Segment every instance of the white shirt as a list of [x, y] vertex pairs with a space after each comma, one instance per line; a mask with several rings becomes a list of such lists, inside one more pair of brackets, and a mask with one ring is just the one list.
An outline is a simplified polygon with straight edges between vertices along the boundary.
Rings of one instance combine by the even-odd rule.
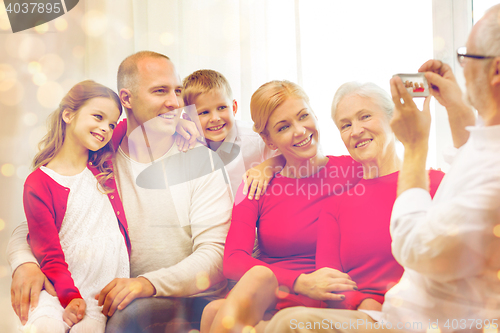
[[[102, 306], [100, 307], [94, 297], [110, 282], [115, 278], [129, 278], [129, 258], [124, 238], [120, 231], [119, 224], [113, 208], [107, 195], [100, 192], [97, 187], [97, 179], [87, 167], [79, 174], [72, 176], [64, 176], [42, 165], [40, 169], [61, 185], [70, 189], [65, 215], [59, 231], [59, 239], [66, 263], [76, 286], [86, 303], [86, 315], [105, 323], [107, 318], [102, 314]], [[54, 311], [50, 306], [44, 312], [51, 312], [55, 316], [61, 313], [58, 310]]]
[[140, 163], [130, 158], [119, 148], [116, 155], [116, 180], [127, 218], [132, 248], [130, 261], [131, 267], [131, 277], [144, 276], [153, 284], [156, 290], [156, 296], [169, 296], [180, 297], [194, 295], [217, 295], [226, 287], [226, 280], [222, 273], [222, 261], [225, 239], [228, 231], [232, 208], [232, 201], [224, 177], [224, 167], [215, 170], [210, 158], [218, 155], [201, 145], [185, 153], [179, 152], [175, 143], [167, 153], [153, 163]]
[[[469, 140], [458, 152], [449, 171], [443, 179], [433, 201], [427, 191], [417, 188], [409, 189], [399, 196], [394, 205], [391, 220], [392, 251], [395, 258], [406, 269], [400, 282], [387, 292], [383, 307], [384, 319], [393, 322], [423, 322], [422, 331], [426, 331], [431, 323], [437, 323], [442, 333], [462, 329], [479, 328], [496, 318], [497, 325], [500, 320], [500, 228], [500, 125], [485, 127], [467, 127], [471, 134]], [[480, 319], [472, 325], [472, 319]]]

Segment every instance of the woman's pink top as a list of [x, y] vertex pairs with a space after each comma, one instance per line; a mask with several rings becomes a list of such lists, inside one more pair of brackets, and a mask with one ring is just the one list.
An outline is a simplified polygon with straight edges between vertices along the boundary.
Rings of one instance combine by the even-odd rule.
[[[331, 307], [347, 309], [356, 309], [365, 298], [372, 298], [383, 304], [385, 292], [400, 280], [404, 268], [398, 264], [391, 253], [391, 238], [389, 228], [392, 209], [397, 196], [397, 184], [399, 171], [388, 175], [373, 179], [361, 179], [353, 189], [337, 197], [331, 197], [323, 202], [324, 206], [318, 221], [318, 233], [316, 259], [316, 268], [329, 267], [346, 273], [357, 283], [358, 291], [342, 292], [346, 297], [342, 302], [330, 303]], [[430, 182], [430, 195], [434, 195], [444, 175], [441, 171], [430, 170], [429, 174]]]
[[[271, 269], [277, 277], [279, 285], [285, 286], [293, 297], [293, 285], [298, 276], [303, 273], [312, 273], [315, 269], [317, 223], [323, 200], [331, 195], [339, 195], [357, 183], [362, 175], [362, 167], [349, 156], [329, 157], [329, 161], [319, 172], [307, 178], [295, 179], [282, 176], [278, 174], [270, 183], [266, 192], [259, 200], [249, 200], [243, 197], [240, 185], [233, 210], [231, 226], [227, 237], [224, 254], [224, 273], [227, 278], [238, 280], [253, 266], [262, 265]], [[257, 259], [251, 256], [254, 246], [256, 227], [257, 231], [260, 254]], [[287, 306], [309, 304], [308, 299]], [[301, 295], [301, 299], [307, 298]], [[319, 301], [309, 300], [315, 303]]]

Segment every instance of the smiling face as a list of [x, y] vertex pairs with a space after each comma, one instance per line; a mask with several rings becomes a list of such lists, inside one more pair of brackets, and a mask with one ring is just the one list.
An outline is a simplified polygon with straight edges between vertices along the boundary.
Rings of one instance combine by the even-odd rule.
[[[209, 141], [219, 142], [225, 139], [234, 125], [235, 120], [234, 117], [237, 111], [237, 104], [235, 100], [231, 100], [223, 90], [219, 89], [215, 89], [207, 93], [200, 94], [194, 101], [196, 106], [197, 114], [199, 121], [199, 126], [203, 132], [206, 139]], [[191, 114], [191, 119], [195, 120]]]
[[67, 123], [66, 132], [66, 136], [71, 136], [74, 142], [92, 151], [96, 151], [102, 148], [108, 143], [112, 136], [113, 131], [120, 116], [119, 110], [114, 100], [102, 97], [89, 99], [77, 112], [73, 112], [67, 109], [63, 112], [63, 120]]
[[182, 86], [179, 76], [173, 64], [170, 60], [163, 58], [158, 58], [148, 57], [139, 60], [137, 64], [138, 71], [136, 89], [129, 91], [130, 96], [128, 101], [131, 111], [128, 117], [131, 128], [134, 128], [147, 122], [147, 129], [169, 135], [173, 135], [180, 116], [180, 108], [184, 106], [181, 96]]
[[271, 149], [278, 149], [283, 155], [287, 161], [287, 164], [291, 164], [300, 163], [316, 156], [318, 152], [319, 134], [317, 127], [317, 120], [309, 105], [303, 99], [297, 98], [287, 98], [280, 106], [276, 108], [269, 118], [266, 127], [267, 135], [263, 135], [263, 139]]
[[343, 98], [338, 105], [334, 120], [341, 134], [342, 139], [352, 158], [357, 161], [363, 164], [371, 164], [375, 163], [379, 166], [379, 161], [383, 161], [388, 152], [393, 152], [395, 143], [394, 136], [389, 123], [389, 118], [384, 110], [377, 104], [373, 98], [362, 97], [357, 95], [350, 95]]

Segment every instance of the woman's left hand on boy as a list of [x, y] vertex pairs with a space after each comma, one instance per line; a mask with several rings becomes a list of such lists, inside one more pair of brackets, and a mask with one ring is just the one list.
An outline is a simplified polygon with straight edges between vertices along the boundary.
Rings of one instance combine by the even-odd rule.
[[98, 300], [98, 306], [103, 306], [102, 313], [107, 316], [112, 316], [117, 309], [122, 310], [137, 298], [151, 297], [156, 293], [156, 289], [148, 279], [141, 277], [136, 278], [116, 278], [103, 288], [100, 294], [96, 295], [95, 299]]
[[197, 139], [200, 135], [200, 134], [195, 123], [189, 120], [184, 119], [180, 119], [177, 125], [176, 130], [177, 135], [175, 137], [175, 141], [178, 147], [179, 151], [184, 151], [185, 153], [188, 149], [192, 149], [196, 146]]
[[255, 197], [255, 200], [259, 200], [260, 196], [266, 192], [267, 187], [269, 183], [275, 175], [277, 173], [281, 171], [286, 162], [286, 161], [282, 155], [277, 155], [246, 171], [242, 178], [244, 182], [243, 191], [243, 195], [248, 195], [248, 199], [251, 200]]
[[243, 194], [246, 195], [248, 194], [248, 199], [253, 200], [251, 199], [259, 200], [260, 196], [264, 194], [266, 190], [270, 180], [274, 177], [274, 173], [270, 170], [261, 170], [257, 168], [253, 168], [248, 170], [247, 170], [243, 176], [244, 185], [243, 190]]

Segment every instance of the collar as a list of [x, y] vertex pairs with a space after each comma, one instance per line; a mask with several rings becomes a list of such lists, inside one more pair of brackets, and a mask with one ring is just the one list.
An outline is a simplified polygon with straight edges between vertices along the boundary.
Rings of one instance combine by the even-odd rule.
[[470, 132], [470, 139], [474, 145], [478, 149], [489, 149], [493, 148], [497, 149], [500, 148], [500, 125], [488, 126], [484, 126], [482, 122], [478, 121], [476, 126], [469, 126], [465, 128]]

